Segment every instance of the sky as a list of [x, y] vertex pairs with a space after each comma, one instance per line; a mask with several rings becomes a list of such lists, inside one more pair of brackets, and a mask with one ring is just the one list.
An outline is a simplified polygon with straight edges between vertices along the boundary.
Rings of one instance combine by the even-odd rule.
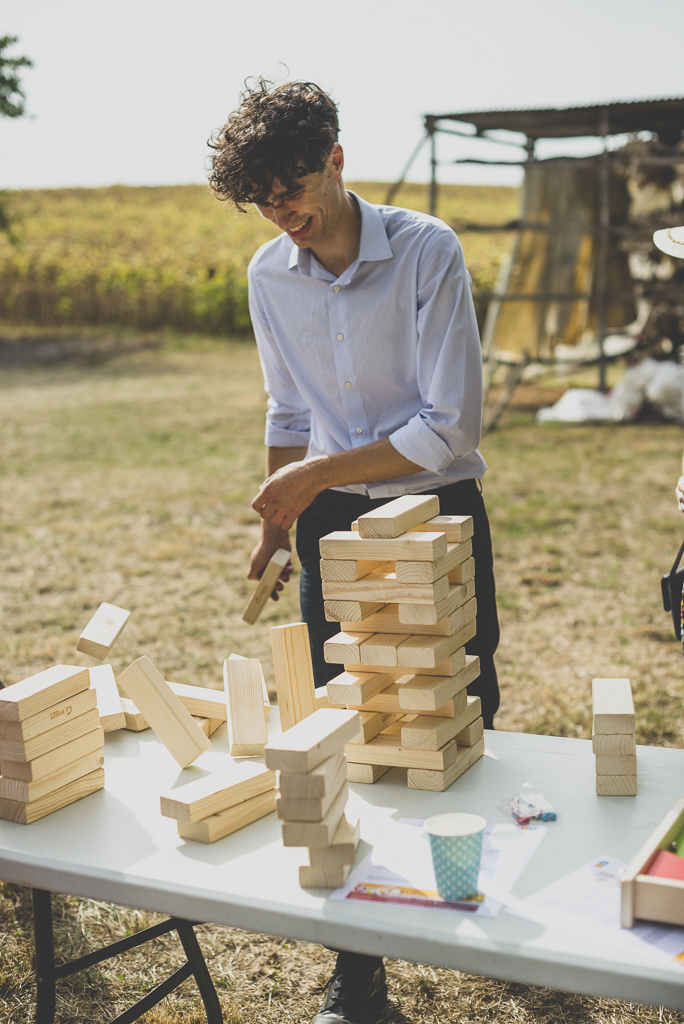
[[[603, 101], [684, 96], [684, 2], [680, 0], [398, 0], [346, 0], [343, 4], [308, 0], [65, 0], [3, 0], [0, 33], [20, 36], [10, 54], [30, 56], [35, 66], [22, 72], [28, 117], [0, 120], [0, 188], [201, 183], [206, 180], [207, 139], [237, 106], [245, 78], [261, 75], [275, 81], [303, 79], [317, 81], [339, 104], [347, 180], [395, 180], [421, 137], [424, 114], [456, 111], [585, 105]], [[438, 172], [444, 182], [514, 184], [519, 180], [519, 169], [445, 165]], [[443, 161], [489, 154], [500, 159], [519, 159], [517, 150], [469, 140], [443, 139], [438, 154]], [[596, 139], [547, 144], [540, 152], [596, 152]], [[408, 178], [427, 181], [430, 169], [425, 147]]]

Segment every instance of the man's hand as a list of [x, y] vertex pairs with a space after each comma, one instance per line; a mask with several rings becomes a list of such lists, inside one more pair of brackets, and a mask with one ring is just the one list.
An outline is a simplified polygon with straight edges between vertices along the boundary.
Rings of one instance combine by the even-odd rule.
[[298, 517], [327, 485], [320, 472], [320, 464], [326, 460], [313, 459], [306, 461], [292, 462], [275, 471], [262, 485], [251, 506], [272, 527], [278, 527], [283, 531], [288, 531]]
[[[253, 580], [259, 580], [275, 551], [281, 548], [291, 551], [291, 543], [289, 535], [286, 531], [270, 529], [268, 524], [264, 524], [264, 528], [261, 539], [251, 554], [249, 570], [246, 578]], [[288, 560], [280, 575], [275, 587], [270, 596], [273, 601], [279, 601], [279, 592], [283, 590], [285, 585], [289, 580], [294, 568], [292, 561]]]
[[684, 512], [684, 475], [679, 478], [677, 485], [675, 493], [677, 498], [680, 511]]

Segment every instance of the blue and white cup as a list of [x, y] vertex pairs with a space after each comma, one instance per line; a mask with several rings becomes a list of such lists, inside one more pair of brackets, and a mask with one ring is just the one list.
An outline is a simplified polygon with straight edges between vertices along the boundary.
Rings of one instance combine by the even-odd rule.
[[452, 812], [436, 815], [426, 820], [425, 827], [429, 836], [434, 870], [438, 893], [445, 899], [451, 900], [464, 899], [477, 893], [477, 885], [481, 858], [483, 835], [487, 823], [485, 818], [471, 813]]

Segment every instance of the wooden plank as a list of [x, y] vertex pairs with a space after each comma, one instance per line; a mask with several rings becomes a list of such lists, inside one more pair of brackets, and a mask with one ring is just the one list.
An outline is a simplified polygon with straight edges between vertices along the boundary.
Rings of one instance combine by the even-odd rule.
[[[262, 695], [265, 719], [267, 719], [271, 709], [271, 705], [267, 687], [264, 676], [262, 667], [261, 673], [262, 691]], [[234, 653], [230, 653], [228, 660], [247, 660], [242, 656]]]
[[279, 772], [277, 786], [282, 796], [287, 799], [313, 799], [320, 798], [331, 792], [336, 793], [340, 785], [333, 789], [333, 781], [339, 772], [340, 765], [344, 764], [344, 756], [343, 749], [339, 748], [335, 753], [306, 774]]
[[[467, 697], [467, 707], [453, 718], [444, 718], [432, 716], [419, 716], [405, 726], [402, 721], [401, 735], [401, 745], [408, 750], [415, 749], [437, 751], [441, 749], [445, 744], [454, 739], [459, 732], [474, 722], [476, 718], [481, 717], [481, 703], [479, 697]], [[461, 695], [465, 698], [465, 690]]]
[[343, 786], [346, 787], [346, 762], [344, 759], [339, 762], [336, 774], [330, 778], [330, 789], [321, 796], [305, 798], [286, 798], [279, 792], [276, 805], [276, 814], [279, 820], [296, 821], [310, 821], [319, 822], [323, 820], [333, 803], [337, 798]]
[[458, 566], [472, 556], [472, 541], [469, 539], [461, 543], [448, 545], [446, 555], [433, 562], [397, 561], [395, 570], [397, 581], [405, 584], [428, 583], [433, 582], [453, 571]]
[[447, 578], [452, 585], [461, 585], [473, 579], [475, 575], [475, 561], [473, 557], [466, 559], [462, 564], [458, 565], [447, 574]]
[[140, 732], [150, 728], [144, 717], [130, 698], [121, 697], [121, 700], [126, 722], [125, 728], [130, 731]]
[[636, 775], [596, 775], [596, 793], [600, 796], [637, 796], [637, 779]]
[[361, 643], [368, 639], [368, 634], [362, 634], [351, 631], [342, 631], [324, 642], [324, 658], [326, 662], [333, 664], [341, 664], [347, 661], [359, 660], [359, 652]]
[[447, 575], [431, 583], [418, 584], [398, 583], [395, 573], [372, 573], [363, 579], [352, 582], [322, 582], [323, 597], [325, 601], [343, 601], [350, 600], [406, 604], [436, 604], [447, 598], [449, 593], [449, 583]]
[[0, 740], [0, 762], [10, 761], [15, 762], [29, 762], [86, 734], [98, 728], [100, 724], [97, 708], [93, 708], [82, 715], [62, 721], [57, 729], [50, 730], [26, 741]]
[[380, 507], [360, 516], [357, 521], [359, 536], [364, 539], [387, 538], [397, 538], [421, 522], [439, 515], [439, 498], [434, 495], [405, 495], [395, 499]]
[[30, 740], [43, 733], [59, 728], [63, 722], [81, 715], [97, 707], [97, 698], [94, 689], [88, 689], [33, 716], [18, 722], [0, 721], [0, 739], [24, 742]]
[[399, 605], [388, 604], [378, 611], [368, 616], [361, 622], [355, 624], [341, 619], [341, 629], [346, 630], [375, 633], [394, 633], [405, 634], [409, 632], [413, 635], [453, 635], [463, 624], [462, 616], [458, 616], [458, 610], [475, 595], [475, 583], [473, 579], [466, 584], [450, 587], [448, 599], [455, 607], [437, 623], [412, 624], [409, 631], [405, 624], [399, 621]]
[[311, 848], [318, 848], [330, 846], [343, 816], [348, 796], [348, 785], [346, 779], [322, 820], [314, 822], [283, 821], [282, 826], [283, 845], [287, 847], [298, 846], [305, 846]]
[[365, 745], [348, 743], [344, 749], [349, 763], [373, 764], [398, 767], [430, 769], [443, 772], [456, 760], [457, 746], [455, 739], [448, 743], [438, 751], [431, 751], [415, 749], [406, 749], [401, 746], [401, 737], [390, 732], [384, 732]]
[[383, 609], [383, 602], [358, 601], [345, 600], [341, 601], [324, 601], [324, 609], [326, 620], [332, 622], [339, 622], [346, 620], [345, 628], [353, 630], [356, 624], [361, 622]]
[[483, 738], [484, 733], [483, 722], [482, 718], [478, 718], [470, 725], [457, 734], [456, 740], [459, 747], [466, 746], [474, 746], [479, 740]]
[[278, 769], [284, 772], [304, 773], [309, 772], [342, 748], [347, 741], [359, 732], [360, 720], [358, 713], [340, 709], [320, 709], [279, 736], [272, 736], [265, 750], [266, 763], [268, 767]]
[[13, 722], [22, 721], [38, 714], [73, 697], [77, 694], [89, 688], [90, 684], [88, 669], [65, 665], [56, 665], [0, 690], [0, 720]]
[[69, 764], [59, 772], [37, 781], [21, 781], [0, 776], [0, 799], [4, 799], [24, 803], [33, 802], [104, 766], [104, 754], [101, 747]]
[[383, 561], [410, 560], [433, 561], [446, 554], [447, 547], [446, 536], [442, 533], [407, 533], [396, 539], [363, 539], [353, 531], [335, 531], [322, 538], [319, 543], [320, 554], [322, 558], [358, 560], [375, 559]]
[[399, 689], [398, 696], [400, 706], [406, 711], [435, 711], [451, 698], [464, 691], [466, 687], [479, 676], [479, 658], [475, 656], [470, 656], [461, 671], [449, 677], [443, 677], [420, 675], [416, 675]]
[[118, 677], [118, 682], [127, 695], [133, 700], [155, 733], [181, 767], [186, 767], [213, 745], [197, 725], [172, 688], [147, 656], [142, 656], [130, 664]]
[[73, 763], [93, 752], [101, 749], [104, 743], [104, 732], [98, 725], [98, 728], [44, 754], [30, 761], [24, 762], [3, 761], [0, 765], [0, 773], [3, 777], [27, 782], [40, 781], [58, 774], [66, 769]]
[[636, 776], [637, 770], [637, 761], [636, 754], [618, 755], [602, 755], [596, 755], [596, 771], [597, 775], [607, 776], [618, 775], [632, 775]]
[[190, 684], [184, 684], [167, 681], [168, 686], [189, 714], [193, 716], [225, 720], [227, 719], [226, 691], [197, 686]]
[[419, 666], [402, 666], [398, 665], [380, 666], [370, 666], [358, 663], [344, 665], [344, 671], [353, 673], [358, 672], [362, 673], [371, 671], [391, 674], [395, 680], [407, 675], [453, 676], [463, 668], [464, 648], [458, 648], [453, 654], [433, 667]]
[[594, 678], [592, 682], [593, 726], [593, 734], [626, 734], [635, 731], [635, 715], [630, 682], [628, 678]]
[[274, 590], [281, 575], [291, 556], [290, 551], [280, 548], [273, 555], [263, 572], [256, 589], [252, 596], [242, 617], [245, 622], [251, 625], [255, 624], [261, 613], [269, 597]]
[[444, 792], [479, 759], [483, 756], [485, 749], [484, 739], [480, 739], [472, 746], [459, 748], [455, 761], [445, 771], [434, 771], [410, 768], [407, 773], [407, 780], [408, 788], [427, 791]]
[[261, 818], [266, 816], [275, 810], [276, 791], [272, 789], [251, 798], [228, 809], [196, 822], [178, 822], [178, 833], [183, 839], [206, 843], [212, 843], [231, 834]]
[[390, 766], [347, 763], [347, 778], [349, 783], [364, 784], [373, 784], [387, 772], [390, 770]]
[[111, 648], [119, 637], [130, 616], [130, 611], [104, 601], [89, 621], [80, 636], [77, 645], [77, 650], [101, 660], [107, 657]]
[[[465, 621], [464, 614], [464, 607], [468, 607], [470, 601], [464, 605], [459, 603], [460, 599], [461, 588], [457, 586], [450, 586], [448, 596], [442, 601], [433, 606], [413, 605], [398, 605], [398, 617], [404, 628], [411, 626], [410, 632], [416, 636], [415, 626], [435, 624], [445, 617], [455, 615], [460, 616], [461, 627]], [[422, 620], [408, 622], [404, 620]]]
[[433, 518], [429, 521], [411, 528], [410, 532], [445, 532], [447, 543], [458, 543], [472, 537], [474, 532], [473, 520], [471, 516], [459, 516], [441, 515]]
[[[409, 619], [428, 618], [438, 621], [446, 606], [408, 605], [399, 605], [399, 620]], [[466, 634], [468, 639], [475, 635], [476, 629], [474, 612], [477, 610], [476, 599], [472, 598], [470, 602], [458, 609], [455, 614], [460, 616], [462, 624], [451, 636], [462, 636]], [[410, 628], [411, 635], [423, 635], [414, 633], [414, 627], [419, 623], [404, 623], [404, 629]]]
[[[377, 560], [320, 559], [320, 578], [325, 581], [351, 581], [361, 579], [371, 573], [380, 571], [386, 563]], [[392, 571], [388, 567], [385, 571]]]
[[328, 698], [332, 703], [343, 705], [351, 704], [355, 705], [366, 703], [372, 696], [391, 685], [395, 678], [389, 674], [369, 673], [365, 672], [357, 673], [343, 672], [328, 682], [327, 687]]
[[404, 712], [379, 712], [365, 711], [360, 713], [361, 729], [352, 742], [363, 743], [369, 742], [375, 736], [382, 732], [396, 722], [401, 720], [404, 716]]
[[364, 665], [374, 666], [378, 665], [387, 666], [395, 666], [399, 663], [398, 654], [398, 649], [411, 638], [408, 634], [382, 634], [358, 634], [360, 641], [359, 648], [356, 653], [357, 657], [345, 658], [344, 663], [355, 661]]
[[[399, 693], [403, 682], [395, 682], [385, 690], [377, 694], [363, 705], [348, 705], [348, 710], [367, 711], [375, 711], [383, 713], [392, 713], [404, 716], [411, 713], [401, 707], [399, 701]], [[452, 718], [461, 711], [457, 707], [456, 696], [447, 701], [435, 710], [419, 709], [420, 714]]]
[[300, 865], [299, 870], [299, 885], [304, 888], [337, 888], [344, 885], [351, 869], [351, 865], [320, 866]]
[[112, 665], [106, 664], [89, 669], [91, 687], [95, 690], [97, 698], [97, 707], [100, 718], [100, 724], [106, 733], [126, 728], [126, 719], [117, 687]]
[[212, 719], [195, 716], [192, 715], [193, 719], [202, 731], [207, 737], [211, 737], [216, 730], [224, 724], [222, 719]]
[[219, 813], [261, 794], [276, 789], [276, 773], [259, 763], [249, 762], [227, 764], [225, 770], [220, 773], [206, 776], [178, 787], [161, 796], [161, 814], [183, 822], [196, 822]]
[[76, 779], [68, 784], [37, 799], [26, 803], [0, 799], [0, 819], [21, 824], [29, 824], [49, 814], [81, 799], [103, 788], [105, 784], [104, 769], [99, 768], [89, 774]]
[[600, 734], [592, 737], [593, 752], [597, 755], [636, 755], [636, 737], [634, 733], [626, 734]]
[[262, 756], [268, 738], [263, 710], [262, 691], [262, 673], [261, 664], [258, 660], [246, 659], [225, 659], [223, 668], [226, 703], [228, 715], [227, 724], [231, 756]]
[[270, 633], [281, 726], [283, 731], [287, 731], [295, 725], [315, 712], [314, 683], [308, 627], [304, 622], [271, 627]]
[[448, 637], [435, 637], [413, 636], [406, 640], [397, 651], [399, 667], [416, 666], [432, 668], [459, 651], [463, 652], [460, 656], [460, 666], [465, 668], [465, 650], [459, 642], [459, 634]]

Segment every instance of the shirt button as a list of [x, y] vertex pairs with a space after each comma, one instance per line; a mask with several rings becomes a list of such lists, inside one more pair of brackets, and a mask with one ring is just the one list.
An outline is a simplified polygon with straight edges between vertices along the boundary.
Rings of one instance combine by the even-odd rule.
[[344, 335], [342, 333], [338, 333], [337, 337], [337, 341], [338, 340], [342, 341], [344, 339]]
[[352, 383], [348, 381], [346, 383], [345, 381], [345, 386], [348, 390], [349, 389], [352, 387]]
[[333, 289], [335, 292], [339, 292], [340, 291], [340, 287], [339, 285], [335, 285]]
[[363, 428], [359, 427], [356, 428], [356, 433], [358, 434], [362, 434], [363, 432]]

